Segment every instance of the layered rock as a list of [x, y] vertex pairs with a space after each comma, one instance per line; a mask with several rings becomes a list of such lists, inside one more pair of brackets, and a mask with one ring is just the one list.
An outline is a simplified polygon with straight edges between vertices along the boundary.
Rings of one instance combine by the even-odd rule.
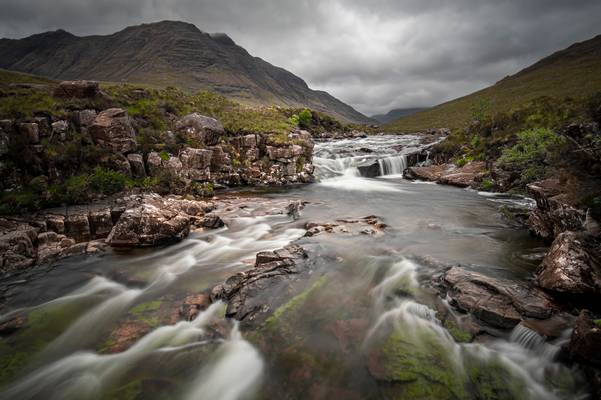
[[485, 162], [478, 162], [474, 161], [469, 163], [462, 167], [458, 167], [453, 164], [442, 164], [438, 165], [409, 167], [406, 172], [405, 177], [408, 179], [418, 179], [437, 182], [443, 184], [461, 187], [473, 187], [479, 184], [487, 172]]
[[440, 276], [433, 279], [441, 293], [449, 299], [451, 304], [463, 311], [470, 313], [482, 321], [496, 327], [506, 329], [512, 328], [523, 319], [533, 318], [538, 319], [545, 319], [549, 318], [558, 311], [558, 307], [552, 299], [544, 292], [526, 283], [493, 278], [458, 267], [452, 267]]

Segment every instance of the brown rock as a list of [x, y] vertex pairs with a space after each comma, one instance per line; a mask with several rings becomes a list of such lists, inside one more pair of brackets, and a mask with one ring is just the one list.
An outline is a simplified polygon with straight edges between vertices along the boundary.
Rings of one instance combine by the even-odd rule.
[[69, 215], [65, 218], [65, 234], [70, 237], [74, 239], [78, 242], [88, 242], [91, 238], [91, 233], [87, 213], [77, 213]]
[[75, 81], [64, 81], [60, 83], [58, 87], [54, 91], [54, 96], [64, 98], [90, 98], [94, 97], [99, 94], [99, 86], [98, 82], [81, 80]]
[[88, 129], [95, 143], [115, 152], [124, 153], [130, 152], [135, 150], [137, 146], [135, 138], [135, 132], [132, 126], [129, 118], [125, 110], [118, 108], [112, 108], [103, 111], [97, 115], [93, 123]]
[[596, 366], [601, 368], [601, 354], [600, 350], [601, 342], [601, 325], [596, 322], [589, 311], [583, 309], [577, 319], [574, 326], [569, 346], [569, 352], [574, 359], [579, 362]]
[[591, 237], [583, 233], [563, 232], [557, 236], [536, 273], [536, 281], [542, 288], [556, 292], [571, 294], [601, 294], [601, 256], [598, 249], [600, 244]]
[[103, 208], [101, 209], [93, 210], [89, 212], [88, 219], [90, 228], [91, 238], [95, 239], [106, 238], [112, 229], [113, 225], [111, 214], [111, 210], [108, 208]]

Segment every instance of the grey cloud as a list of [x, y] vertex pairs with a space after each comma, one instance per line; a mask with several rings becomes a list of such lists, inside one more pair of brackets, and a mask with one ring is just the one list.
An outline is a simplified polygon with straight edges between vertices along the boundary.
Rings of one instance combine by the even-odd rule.
[[492, 0], [488, 1], [468, 0], [371, 0], [281, 0], [275, 1], [221, 0], [0, 0], [0, 37], [21, 37], [38, 32], [62, 28], [79, 35], [111, 33], [130, 25], [167, 19], [185, 20], [208, 32], [225, 32], [251, 53], [301, 76], [312, 88], [325, 90], [367, 114], [385, 112], [392, 108], [434, 105], [484, 87], [574, 42], [588, 39], [601, 33], [597, 20], [601, 14], [601, 3], [597, 0]]

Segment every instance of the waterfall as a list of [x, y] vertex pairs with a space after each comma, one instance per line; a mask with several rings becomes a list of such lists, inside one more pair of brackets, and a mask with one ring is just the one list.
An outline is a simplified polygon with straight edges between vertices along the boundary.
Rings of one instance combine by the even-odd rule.
[[545, 343], [545, 338], [540, 335], [536, 332], [531, 329], [520, 324], [515, 327], [510, 336], [510, 341], [516, 343], [525, 348], [531, 350], [537, 349]]
[[407, 167], [407, 159], [406, 155], [401, 155], [378, 160], [378, 163], [380, 167], [380, 173], [382, 176], [389, 175], [402, 175]]

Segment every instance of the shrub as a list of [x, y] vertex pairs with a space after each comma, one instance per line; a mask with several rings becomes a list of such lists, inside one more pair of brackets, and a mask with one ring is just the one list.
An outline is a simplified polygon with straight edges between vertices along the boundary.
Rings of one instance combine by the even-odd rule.
[[462, 167], [471, 162], [474, 160], [473, 156], [467, 156], [465, 155], [461, 158], [456, 160], [455, 163], [458, 167]]
[[129, 180], [125, 175], [119, 172], [99, 167], [95, 167], [93, 174], [90, 175], [89, 180], [90, 189], [96, 193], [107, 195], [115, 194], [122, 191], [127, 187]]
[[565, 144], [565, 138], [556, 134], [547, 128], [536, 128], [523, 131], [517, 134], [518, 141], [513, 147], [504, 149], [498, 163], [503, 167], [507, 167], [517, 169], [522, 171], [522, 182], [526, 183], [536, 179], [542, 178], [546, 172], [547, 167], [557, 160], [562, 148]]
[[310, 110], [306, 108], [305, 107], [298, 115], [298, 125], [301, 127], [305, 128], [309, 127], [312, 121], [312, 114]]
[[159, 153], [160, 158], [164, 161], [168, 161], [170, 158], [170, 156], [168, 152], [164, 150]]

